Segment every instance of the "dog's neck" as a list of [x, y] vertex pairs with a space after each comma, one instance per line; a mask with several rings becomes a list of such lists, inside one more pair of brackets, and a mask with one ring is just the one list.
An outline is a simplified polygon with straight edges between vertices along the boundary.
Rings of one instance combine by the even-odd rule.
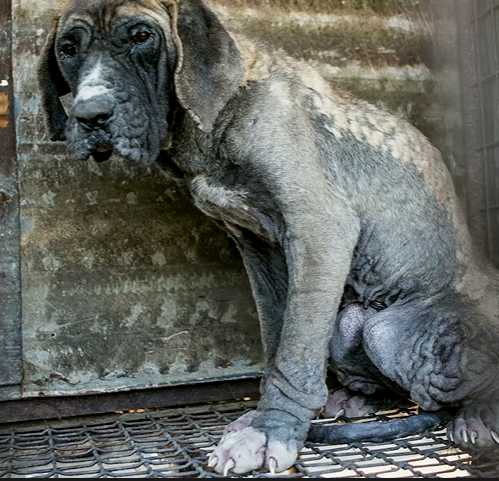
[[178, 103], [171, 109], [171, 113], [168, 123], [168, 132], [162, 149], [156, 162], [164, 169], [174, 174], [177, 178], [194, 176], [208, 173], [208, 166], [211, 167], [211, 163], [206, 161], [206, 157], [209, 153], [211, 149], [212, 135], [202, 132], [192, 117]]

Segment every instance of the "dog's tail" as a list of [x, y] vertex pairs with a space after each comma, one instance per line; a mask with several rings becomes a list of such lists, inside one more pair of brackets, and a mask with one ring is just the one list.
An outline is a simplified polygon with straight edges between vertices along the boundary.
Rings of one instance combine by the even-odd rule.
[[448, 410], [440, 410], [435, 412], [427, 412], [427, 411], [402, 418], [392, 419], [388, 421], [352, 422], [342, 424], [326, 425], [313, 423], [308, 433], [307, 440], [315, 443], [336, 444], [348, 444], [354, 442], [384, 442], [407, 436], [420, 434], [426, 431], [430, 431], [444, 426], [455, 417], [455, 413]]

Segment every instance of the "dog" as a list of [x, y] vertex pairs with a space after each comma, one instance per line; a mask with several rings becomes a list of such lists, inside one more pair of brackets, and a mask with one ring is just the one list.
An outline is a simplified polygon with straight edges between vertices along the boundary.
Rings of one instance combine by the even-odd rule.
[[[279, 473], [292, 466], [309, 433], [311, 421], [322, 412], [332, 416], [355, 416], [378, 409], [382, 399], [411, 399], [425, 411], [455, 410], [447, 426], [449, 437], [462, 449], [495, 452], [499, 444], [499, 272], [474, 249], [451, 179], [439, 152], [415, 126], [350, 94], [320, 76], [311, 66], [241, 35], [230, 33], [201, 0], [74, 0], [54, 24], [41, 53], [38, 74], [47, 129], [52, 141], [65, 141], [71, 156], [105, 162], [113, 153], [131, 161], [161, 164], [189, 193], [195, 205], [223, 227], [239, 248], [249, 278], [259, 317], [266, 364], [258, 407], [229, 425], [211, 456], [208, 465], [220, 473], [243, 473], [262, 468]], [[326, 375], [331, 370], [344, 387], [328, 394]], [[72, 108], [66, 113], [59, 98], [72, 92]]]

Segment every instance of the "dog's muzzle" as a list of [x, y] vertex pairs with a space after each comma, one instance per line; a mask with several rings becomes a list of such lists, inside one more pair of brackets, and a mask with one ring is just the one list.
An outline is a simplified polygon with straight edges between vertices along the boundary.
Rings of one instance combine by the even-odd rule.
[[103, 94], [86, 99], [76, 100], [73, 109], [73, 115], [80, 125], [85, 129], [89, 131], [97, 129], [103, 129], [107, 124], [113, 115], [116, 103], [114, 99], [111, 95]]
[[72, 114], [79, 125], [89, 137], [89, 139], [94, 146], [92, 153], [93, 158], [99, 162], [108, 160], [112, 154], [113, 150], [110, 137], [107, 131], [107, 127], [113, 118], [116, 104], [114, 98], [110, 95], [106, 94], [102, 94], [86, 99], [76, 99], [73, 108]]

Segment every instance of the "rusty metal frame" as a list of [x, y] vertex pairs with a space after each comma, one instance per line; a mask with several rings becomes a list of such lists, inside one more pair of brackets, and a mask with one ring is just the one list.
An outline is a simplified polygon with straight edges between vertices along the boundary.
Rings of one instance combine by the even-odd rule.
[[[221, 379], [215, 382], [82, 396], [21, 399], [22, 364], [20, 251], [19, 202], [11, 43], [12, 31], [11, 0], [0, 0], [0, 82], [0, 91], [10, 99], [7, 128], [0, 128], [0, 352], [3, 356], [0, 374], [0, 398], [9, 399], [0, 404], [0, 477], [67, 477], [71, 476], [142, 477], [223, 477], [206, 469], [208, 455], [213, 449], [227, 423], [237, 418], [248, 406], [242, 404], [231, 411], [226, 404], [215, 405], [219, 401], [252, 399], [252, 406], [259, 396], [259, 378]], [[411, 477], [445, 477], [453, 474], [489, 477], [499, 474], [499, 460], [475, 460], [460, 451], [440, 432], [380, 445], [319, 446], [306, 443], [294, 468], [281, 477], [392, 477], [396, 473]], [[477, 0], [455, 0], [458, 13], [463, 79], [463, 101], [467, 155], [468, 218], [473, 235], [487, 254], [493, 251], [494, 243], [491, 226], [492, 211], [497, 208], [491, 202], [484, 130], [483, 80], [479, 63]], [[147, 412], [128, 414], [114, 414], [104, 420], [96, 415], [139, 409]], [[177, 406], [177, 413], [151, 409]], [[250, 477], [274, 477], [262, 472], [253, 472]], [[496, 88], [499, 88], [499, 71], [495, 71]]]
[[118, 411], [172, 407], [187, 405], [205, 404], [220, 401], [237, 401], [247, 398], [258, 399], [260, 395], [259, 389], [260, 381], [259, 377], [233, 380], [228, 379], [212, 382], [201, 382], [192, 384], [125, 392], [102, 393], [94, 395], [39, 398], [0, 402], [0, 425], [25, 421], [44, 420], [67, 418], [76, 416], [106, 414]]
[[0, 372], [0, 399], [18, 399], [21, 395], [22, 366], [21, 309], [20, 250], [19, 245], [20, 235], [16, 140], [16, 134], [14, 110], [14, 85], [12, 63], [12, 0], [1, 0], [0, 5], [0, 92], [7, 96], [9, 103], [7, 114], [7, 125], [0, 128], [0, 351], [2, 355], [2, 364]]

